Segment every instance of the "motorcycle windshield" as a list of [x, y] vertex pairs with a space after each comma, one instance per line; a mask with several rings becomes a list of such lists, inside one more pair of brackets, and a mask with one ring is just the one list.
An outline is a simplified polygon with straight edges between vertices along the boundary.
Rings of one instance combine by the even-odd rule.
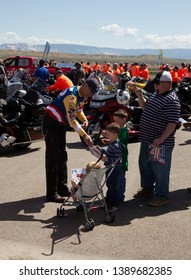
[[21, 70], [20, 70], [16, 72], [9, 81], [10, 82], [12, 83], [17, 82], [21, 82], [21, 81], [24, 76], [24, 72]]
[[46, 82], [41, 79], [42, 78], [37, 78], [33, 84], [31, 86], [32, 89], [38, 90], [42, 90], [43, 91], [46, 86]]
[[103, 77], [103, 82], [102, 80], [104, 87], [104, 89], [107, 90], [111, 91], [115, 91], [120, 88], [121, 79], [120, 76], [116, 75], [112, 73], [110, 73], [108, 74]]

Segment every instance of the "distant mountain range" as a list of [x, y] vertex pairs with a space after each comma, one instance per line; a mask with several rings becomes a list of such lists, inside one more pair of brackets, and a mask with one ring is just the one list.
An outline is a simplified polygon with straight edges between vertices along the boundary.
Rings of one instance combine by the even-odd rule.
[[[50, 52], [58, 52], [72, 54], [76, 54], [99, 55], [107, 55], [128, 56], [152, 55], [159, 55], [159, 49], [121, 49], [101, 47], [88, 46], [84, 45], [68, 44], [51, 44], [50, 47]], [[30, 51], [34, 51], [43, 52], [44, 50], [45, 45], [29, 45], [25, 43], [17, 43], [15, 44], [0, 44], [0, 50], [6, 50], [10, 49], [11, 50]], [[181, 59], [186, 59], [191, 60], [191, 49], [179, 49], [175, 48], [177, 49], [163, 49], [163, 57]]]

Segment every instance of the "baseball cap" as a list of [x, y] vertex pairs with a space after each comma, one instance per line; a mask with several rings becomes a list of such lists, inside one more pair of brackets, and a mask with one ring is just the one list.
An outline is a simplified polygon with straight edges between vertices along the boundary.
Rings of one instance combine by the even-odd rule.
[[57, 69], [56, 74], [63, 74], [63, 71], [62, 70], [58, 70]]
[[154, 79], [153, 82], [156, 84], [160, 82], [160, 81], [171, 82], [172, 82], [172, 77], [169, 71], [162, 71], [158, 73], [157, 74]]
[[99, 90], [100, 85], [98, 81], [96, 81], [98, 80], [94, 78], [90, 78], [86, 80], [86, 83], [90, 89], [93, 95], [94, 94]]
[[76, 67], [77, 66], [81, 66], [81, 63], [79, 62], [77, 62], [73, 65]]

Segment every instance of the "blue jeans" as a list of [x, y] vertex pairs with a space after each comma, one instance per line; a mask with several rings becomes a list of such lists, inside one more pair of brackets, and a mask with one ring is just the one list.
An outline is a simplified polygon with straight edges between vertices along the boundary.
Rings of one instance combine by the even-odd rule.
[[106, 198], [107, 202], [112, 204], [115, 205], [124, 201], [125, 183], [125, 171], [121, 169], [121, 166], [115, 166], [115, 167], [109, 176], [108, 175], [109, 171], [106, 172], [106, 176], [108, 176], [106, 180], [106, 184], [107, 188]]
[[145, 143], [141, 143], [139, 158], [139, 167], [141, 179], [141, 187], [143, 188], [154, 189], [155, 187], [156, 197], [159, 198], [169, 198], [169, 186], [170, 172], [172, 155], [173, 147], [167, 147], [165, 146], [164, 154], [165, 162], [161, 163], [157, 161], [154, 161], [149, 158], [149, 144]]

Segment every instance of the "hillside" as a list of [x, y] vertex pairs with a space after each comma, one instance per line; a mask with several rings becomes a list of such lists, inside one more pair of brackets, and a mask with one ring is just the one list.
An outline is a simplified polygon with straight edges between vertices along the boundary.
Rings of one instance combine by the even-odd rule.
[[[149, 49], [151, 48], [145, 49], [127, 49], [107, 47], [100, 47], [84, 45], [70, 44], [55, 44], [51, 43], [50, 47], [50, 51], [56, 53], [74, 54], [79, 55], [83, 54], [92, 55], [102, 55], [111, 56], [109, 55], [118, 56], [137, 56], [148, 55], [159, 56], [159, 49]], [[46, 45], [42, 44], [30, 45], [26, 43], [5, 43], [0, 45], [0, 50], [9, 50], [30, 51], [43, 52]], [[174, 48], [170, 49], [163, 49], [163, 56], [169, 58], [183, 59], [183, 60], [187, 59], [191, 60], [191, 50], [188, 48]]]
[[[120, 62], [127, 62], [131, 63], [135, 61], [139, 63], [146, 63], [152, 68], [157, 68], [158, 66], [158, 56], [156, 55], [149, 55], [129, 56], [107, 55], [99, 54], [99, 55], [77, 54], [72, 54], [57, 52], [50, 52], [49, 55], [48, 59], [53, 59], [58, 62], [69, 62], [82, 61], [87, 62], [88, 60], [91, 64], [96, 61], [99, 63], [103, 64], [104, 61], [107, 61], [111, 63]], [[23, 55], [35, 56], [41, 59], [43, 52], [31, 51], [8, 50], [0, 50], [0, 58], [4, 59], [10, 57], [10, 56]], [[182, 61], [189, 64], [190, 60], [186, 60], [163, 57], [163, 61], [162, 62], [166, 64], [167, 63], [171, 65], [175, 65], [180, 66]]]

